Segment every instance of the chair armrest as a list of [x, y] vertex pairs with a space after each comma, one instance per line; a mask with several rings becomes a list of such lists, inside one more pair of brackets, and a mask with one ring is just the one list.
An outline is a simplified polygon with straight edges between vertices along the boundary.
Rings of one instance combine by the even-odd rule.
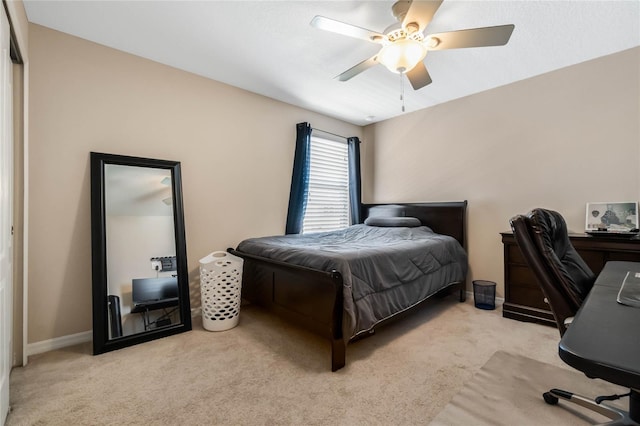
[[[570, 324], [571, 324], [574, 318], [575, 317], [567, 317], [563, 322], [566, 329]], [[549, 302], [547, 298], [545, 296], [544, 301], [545, 303], [549, 305]]]

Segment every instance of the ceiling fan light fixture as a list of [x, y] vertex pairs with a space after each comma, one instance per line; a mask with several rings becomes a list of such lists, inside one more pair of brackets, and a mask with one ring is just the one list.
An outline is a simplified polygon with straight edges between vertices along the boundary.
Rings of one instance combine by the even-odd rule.
[[423, 60], [427, 53], [427, 49], [422, 43], [412, 39], [404, 38], [384, 46], [378, 55], [378, 61], [387, 67], [391, 72], [398, 73], [405, 73], [413, 69], [419, 62]]

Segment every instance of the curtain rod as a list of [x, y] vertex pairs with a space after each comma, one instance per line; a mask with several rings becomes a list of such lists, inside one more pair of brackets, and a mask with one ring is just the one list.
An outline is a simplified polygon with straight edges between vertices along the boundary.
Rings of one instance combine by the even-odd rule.
[[347, 137], [330, 132], [321, 129], [313, 128], [312, 126], [312, 130], [324, 133], [340, 138], [345, 139], [345, 140], [349, 138]]

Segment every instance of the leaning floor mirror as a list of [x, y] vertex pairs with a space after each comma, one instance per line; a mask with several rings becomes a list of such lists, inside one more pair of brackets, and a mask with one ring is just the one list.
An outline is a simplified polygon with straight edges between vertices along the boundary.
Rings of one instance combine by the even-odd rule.
[[93, 353], [98, 354], [191, 330], [191, 323], [180, 162], [91, 152], [92, 265], [93, 305]]

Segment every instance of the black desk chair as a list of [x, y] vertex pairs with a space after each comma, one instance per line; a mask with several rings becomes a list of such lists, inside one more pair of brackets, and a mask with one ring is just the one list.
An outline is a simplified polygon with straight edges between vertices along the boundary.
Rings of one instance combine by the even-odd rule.
[[108, 301], [109, 321], [111, 336], [109, 337], [113, 338], [122, 337], [123, 334], [121, 317], [120, 298], [115, 295], [108, 295], [107, 300]]
[[[565, 331], [591, 289], [596, 277], [571, 244], [564, 219], [558, 212], [542, 209], [534, 209], [526, 215], [519, 215], [512, 218], [510, 222], [515, 238], [527, 264], [533, 272], [552, 311], [561, 336]], [[600, 404], [604, 400], [618, 399], [618, 395], [599, 397], [594, 400], [559, 389], [553, 389], [543, 394], [546, 403], [556, 405], [559, 399], [563, 399], [595, 411], [613, 420], [621, 420], [624, 416], [624, 411]]]
[[563, 335], [570, 320], [576, 314], [594, 283], [596, 277], [572, 245], [569, 239], [566, 224], [562, 216], [558, 212], [542, 209], [534, 209], [525, 216], [521, 215], [516, 216], [510, 221], [514, 236], [528, 266], [532, 270], [553, 313], [561, 336]]

